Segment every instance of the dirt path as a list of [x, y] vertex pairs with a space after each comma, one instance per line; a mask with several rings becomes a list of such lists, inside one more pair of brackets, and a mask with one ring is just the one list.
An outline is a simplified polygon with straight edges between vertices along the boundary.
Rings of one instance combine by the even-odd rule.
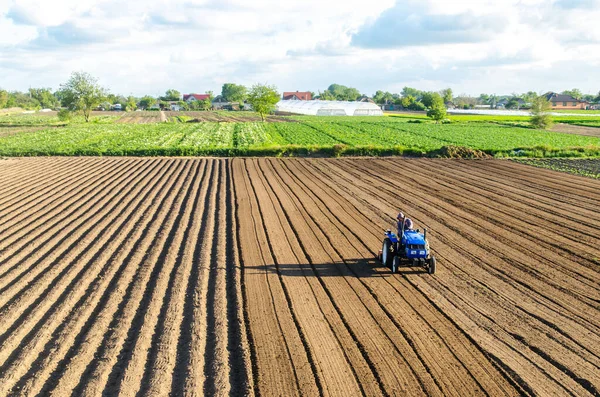
[[[365, 159], [281, 159], [35, 158], [0, 161], [0, 395], [311, 395], [324, 396], [451, 395], [597, 395], [600, 390], [600, 233], [600, 181], [497, 160]], [[397, 211], [405, 211], [428, 235], [439, 264], [435, 276], [410, 267], [395, 275], [375, 261], [384, 229], [391, 228]]]
[[573, 134], [589, 136], [600, 137], [600, 128], [596, 127], [590, 127], [575, 125], [567, 124], [563, 124], [559, 123], [552, 127], [552, 131], [557, 132]]

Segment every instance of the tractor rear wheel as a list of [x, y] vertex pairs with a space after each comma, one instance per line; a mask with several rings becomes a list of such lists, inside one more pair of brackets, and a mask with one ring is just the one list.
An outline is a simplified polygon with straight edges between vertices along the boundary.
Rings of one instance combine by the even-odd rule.
[[394, 256], [392, 263], [392, 273], [397, 273], [399, 269], [400, 265], [400, 257], [398, 256]]
[[391, 267], [392, 263], [394, 257], [393, 244], [389, 238], [385, 238], [383, 241], [382, 252], [382, 263], [387, 267]]
[[429, 265], [427, 270], [428, 272], [428, 274], [434, 274], [436, 270], [436, 260], [434, 256], [431, 256], [430, 260], [429, 261]]

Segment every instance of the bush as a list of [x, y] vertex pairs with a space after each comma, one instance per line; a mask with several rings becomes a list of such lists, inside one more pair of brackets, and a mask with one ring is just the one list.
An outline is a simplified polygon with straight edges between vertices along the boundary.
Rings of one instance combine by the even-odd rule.
[[72, 118], [73, 114], [72, 113], [69, 109], [62, 109], [58, 111], [57, 115], [59, 120], [65, 122], [69, 122]]
[[553, 124], [553, 119], [549, 113], [552, 109], [549, 101], [543, 96], [537, 96], [532, 102], [532, 108], [531, 112], [532, 116], [530, 120], [533, 127], [537, 129], [549, 129]]

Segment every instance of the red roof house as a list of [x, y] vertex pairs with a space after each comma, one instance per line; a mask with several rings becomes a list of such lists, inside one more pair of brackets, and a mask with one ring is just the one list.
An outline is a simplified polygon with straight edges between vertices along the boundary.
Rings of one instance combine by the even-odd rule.
[[184, 94], [183, 97], [183, 101], [187, 102], [198, 101], [209, 99], [210, 96], [207, 94]]
[[307, 101], [312, 100], [312, 94], [309, 92], [301, 92], [298, 91], [294, 92], [284, 92], [283, 95], [283, 100], [305, 100]]

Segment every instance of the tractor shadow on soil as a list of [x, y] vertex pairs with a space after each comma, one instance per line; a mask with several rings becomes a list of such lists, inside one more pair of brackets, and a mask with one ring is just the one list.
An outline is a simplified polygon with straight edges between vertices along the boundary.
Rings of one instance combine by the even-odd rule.
[[[245, 272], [258, 273], [269, 272], [281, 275], [283, 277], [330, 277], [353, 276], [363, 277], [384, 276], [394, 276], [390, 269], [386, 267], [375, 258], [369, 259], [358, 259], [346, 260], [342, 262], [316, 263], [286, 264], [275, 264], [256, 266], [245, 266]], [[426, 270], [422, 268], [406, 266], [400, 268], [396, 276], [418, 274], [427, 274]]]

